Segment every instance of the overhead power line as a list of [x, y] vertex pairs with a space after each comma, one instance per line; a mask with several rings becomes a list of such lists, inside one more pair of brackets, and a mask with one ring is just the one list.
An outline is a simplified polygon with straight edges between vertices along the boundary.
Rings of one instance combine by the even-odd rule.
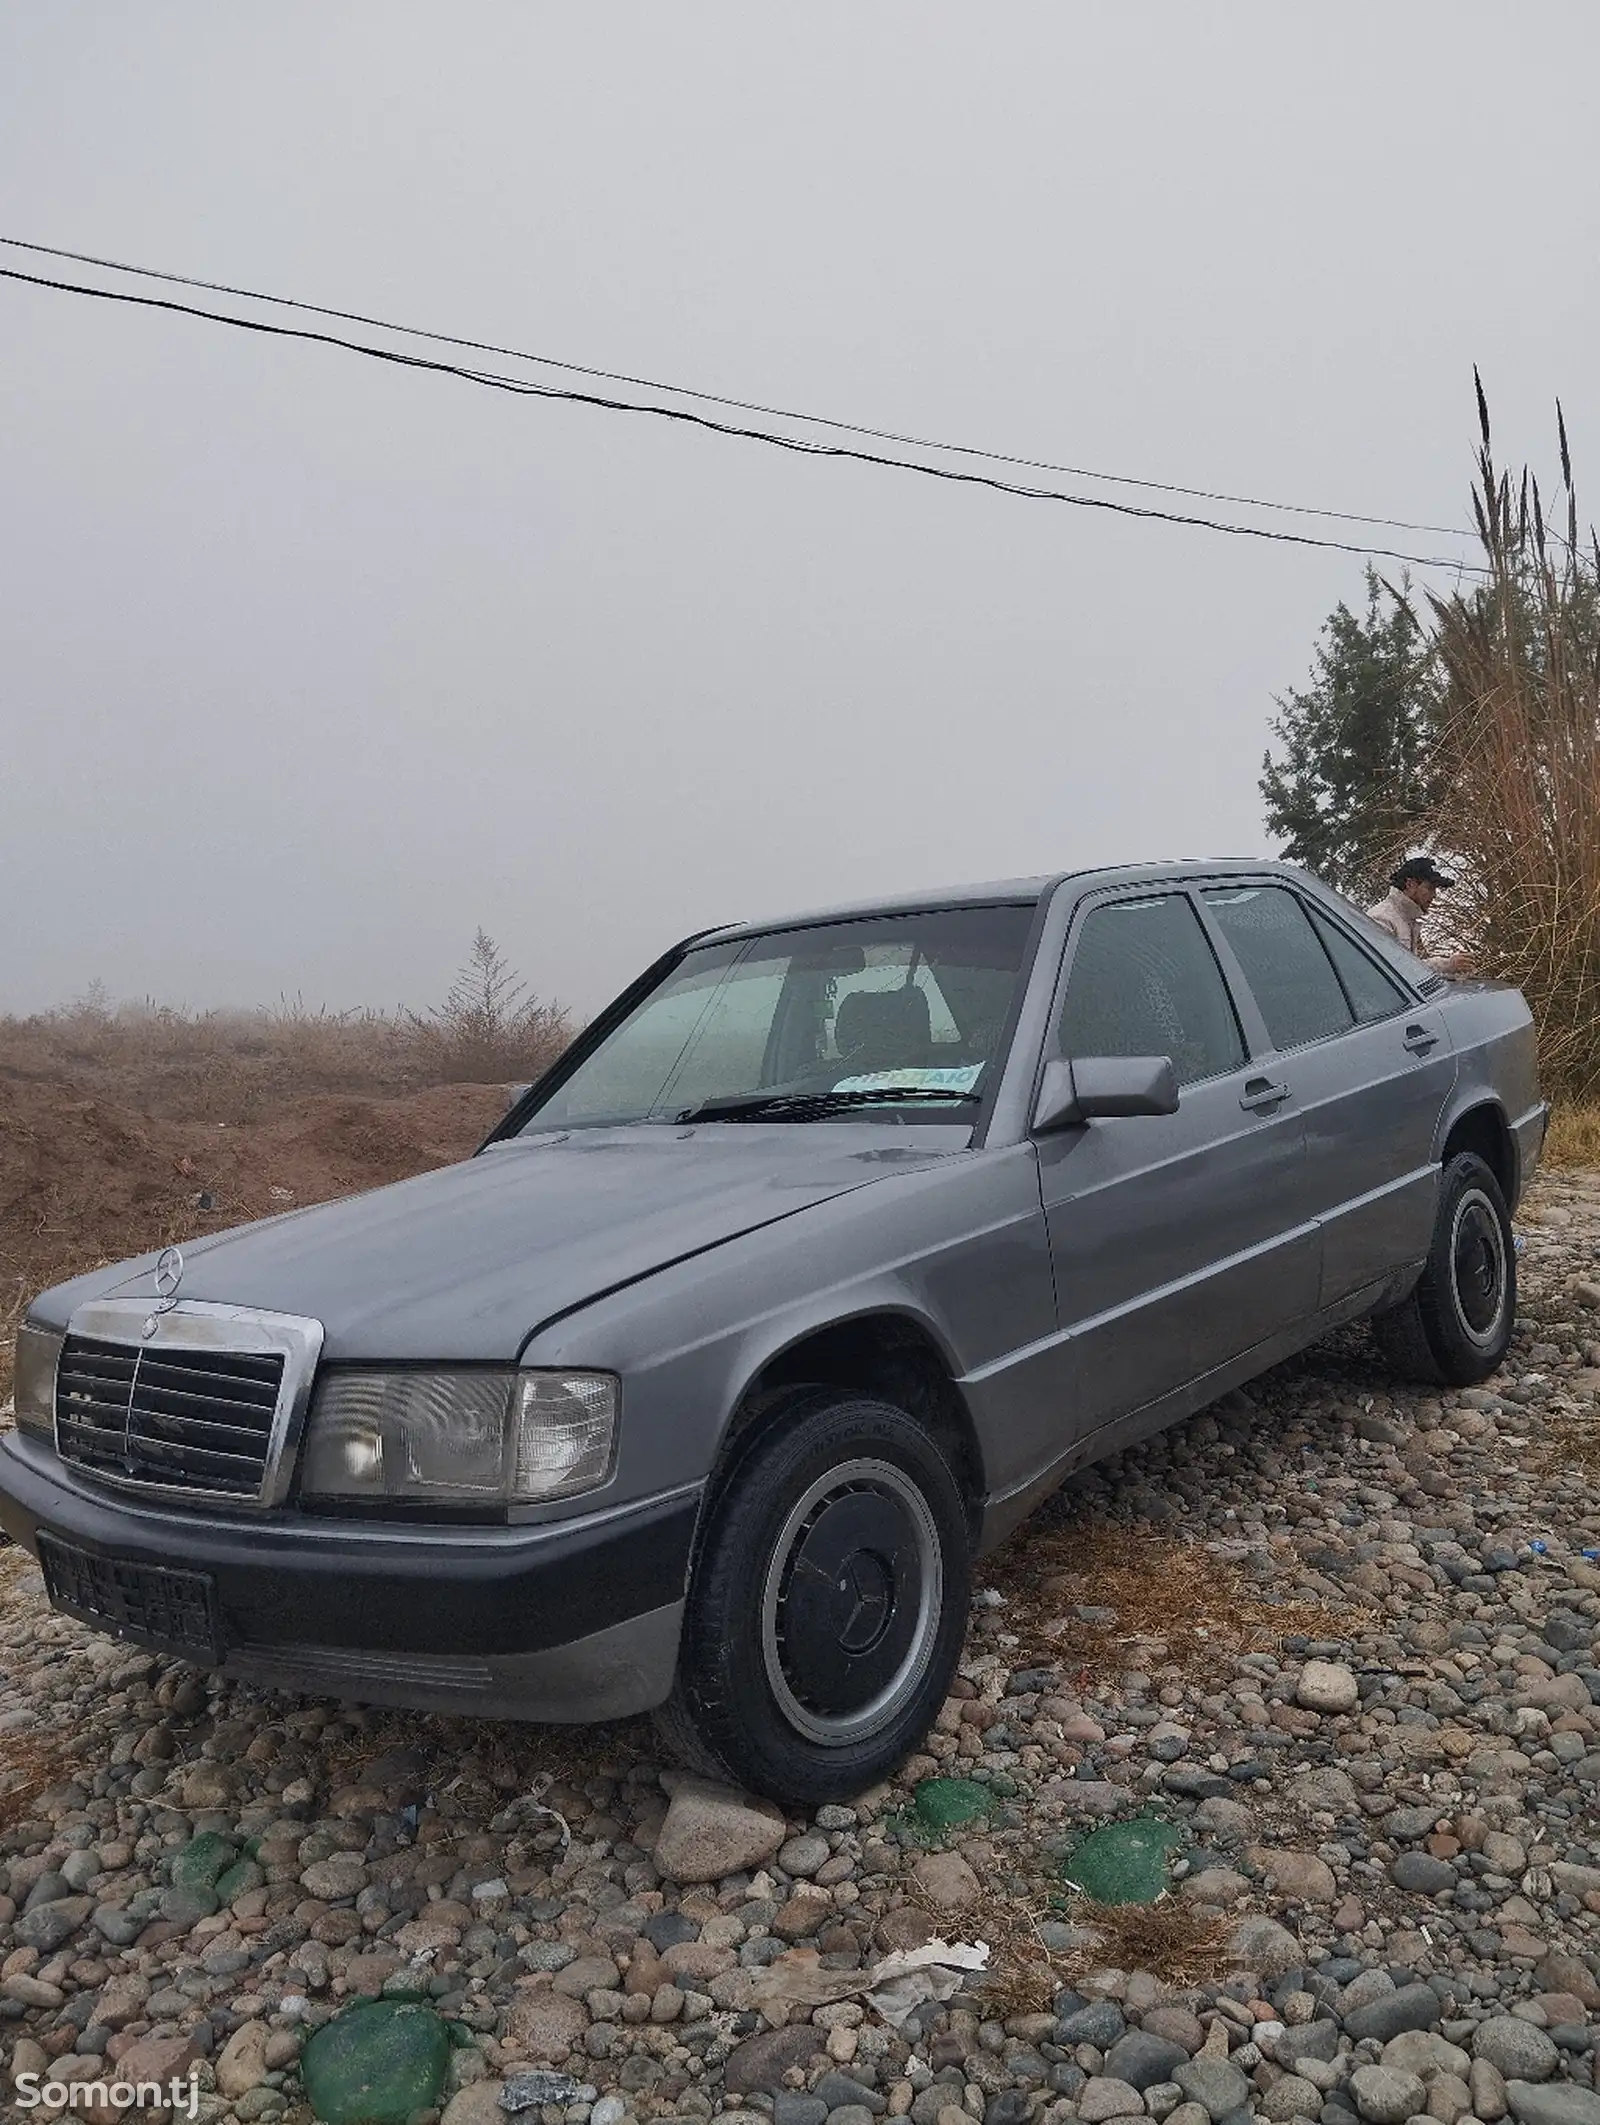
[[0, 268], [0, 279], [111, 303], [190, 316], [259, 335], [327, 345], [396, 366], [445, 375], [512, 394], [654, 417], [708, 432], [756, 442], [796, 454], [853, 461], [1009, 495], [1270, 542], [1397, 560], [1427, 567], [1483, 574], [1482, 567], [1453, 557], [1435, 556], [1234, 522], [1021, 483], [985, 473], [928, 464], [850, 445], [830, 444], [721, 420], [695, 411], [551, 385], [386, 348], [307, 327], [275, 324], [166, 299]]
[[1470, 529], [1292, 503], [1102, 471], [879, 428], [588, 365], [504, 345], [398, 323], [371, 315], [0, 235], [0, 245], [153, 280], [370, 327], [442, 345], [519, 360], [600, 381], [654, 391], [736, 411], [859, 436], [875, 441], [969, 457], [1017, 468], [1269, 511], [1449, 537], [1473, 537]]

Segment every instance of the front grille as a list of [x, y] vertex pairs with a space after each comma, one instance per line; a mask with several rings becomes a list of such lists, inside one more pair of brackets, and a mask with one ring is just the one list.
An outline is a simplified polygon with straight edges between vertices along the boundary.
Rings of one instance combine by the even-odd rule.
[[56, 1437], [61, 1458], [94, 1475], [176, 1492], [201, 1492], [255, 1501], [262, 1493], [285, 1366], [284, 1354], [215, 1349], [149, 1348], [69, 1333], [61, 1351], [56, 1378]]

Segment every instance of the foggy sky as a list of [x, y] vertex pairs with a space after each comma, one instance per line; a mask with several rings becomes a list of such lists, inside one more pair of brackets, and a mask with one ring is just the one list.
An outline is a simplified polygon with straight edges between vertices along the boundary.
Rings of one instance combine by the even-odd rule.
[[[1256, 783], [1273, 694], [1304, 680], [1316, 629], [1338, 598], [1360, 599], [1361, 561], [1025, 502], [397, 371], [350, 355], [0, 284], [0, 1011], [43, 1007], [87, 986], [187, 1003], [424, 1003], [440, 996], [481, 922], [538, 990], [589, 1012], [677, 934], [874, 892], [1149, 856], [1265, 850]], [[869, 423], [1108, 470], [1446, 524], [1466, 522], [1479, 362], [1507, 457], [1554, 466], [1552, 399], [1564, 392], [1579, 474], [1600, 481], [1593, 359], [1600, 319], [1592, 102], [1600, 19], [1588, 4], [1096, 5], [450, 5], [13, 5], [0, 8], [0, 231]]]

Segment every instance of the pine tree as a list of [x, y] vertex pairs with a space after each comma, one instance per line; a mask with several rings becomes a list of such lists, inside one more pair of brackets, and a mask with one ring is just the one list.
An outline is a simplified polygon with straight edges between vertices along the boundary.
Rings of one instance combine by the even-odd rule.
[[1369, 565], [1366, 572], [1366, 610], [1360, 617], [1341, 601], [1320, 632], [1309, 687], [1279, 697], [1271, 732], [1279, 753], [1267, 752], [1259, 785], [1268, 829], [1282, 841], [1286, 855], [1357, 899], [1375, 898], [1389, 869], [1407, 852], [1408, 834], [1428, 811], [1434, 797], [1430, 754], [1439, 692], [1431, 645], [1404, 592], [1394, 592]]

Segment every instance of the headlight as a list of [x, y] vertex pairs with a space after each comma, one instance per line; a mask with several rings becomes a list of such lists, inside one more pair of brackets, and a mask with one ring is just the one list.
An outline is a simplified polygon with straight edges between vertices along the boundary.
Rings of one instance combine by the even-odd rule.
[[25, 1321], [16, 1336], [14, 1388], [16, 1421], [20, 1429], [54, 1438], [54, 1394], [57, 1363], [64, 1339], [62, 1335]]
[[465, 1369], [397, 1373], [338, 1369], [327, 1374], [313, 1404], [302, 1466], [301, 1491], [308, 1496], [468, 1505], [533, 1503], [592, 1490], [605, 1481], [611, 1469], [617, 1407], [617, 1381], [607, 1374]]

